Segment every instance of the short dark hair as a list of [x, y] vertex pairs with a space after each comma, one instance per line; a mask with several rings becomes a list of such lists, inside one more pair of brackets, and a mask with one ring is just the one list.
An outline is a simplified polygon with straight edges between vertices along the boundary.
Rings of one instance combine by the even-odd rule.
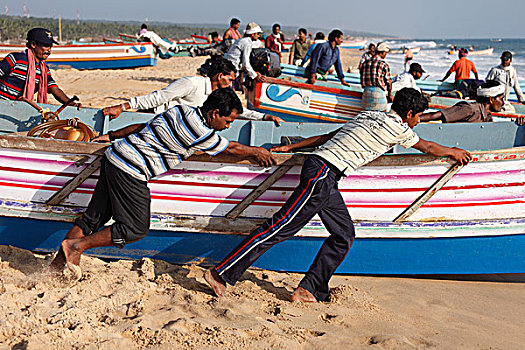
[[324, 40], [325, 38], [325, 36], [323, 32], [317, 32], [315, 36], [314, 40]]
[[343, 35], [342, 31], [338, 30], [339, 29], [335, 29], [330, 32], [328, 37], [328, 41], [331, 42], [335, 41], [335, 39], [341, 37]]
[[[488, 80], [479, 86], [483, 89], [486, 88], [490, 88], [495, 87], [500, 85], [501, 84], [497, 81], [493, 80]], [[476, 102], [481, 103], [489, 103], [491, 97], [487, 96], [476, 96]]]
[[142, 24], [141, 27], [141, 29], [147, 29], [147, 25], [146, 24]]
[[219, 88], [212, 92], [208, 97], [204, 103], [201, 109], [204, 114], [208, 112], [213, 110], [218, 109], [220, 116], [229, 117], [233, 110], [236, 110], [240, 115], [243, 111], [243, 107], [241, 101], [233, 90], [229, 88]]
[[215, 32], [210, 32], [209, 35], [213, 38], [218, 38], [219, 36], [218, 32], [214, 31]]
[[274, 25], [273, 23], [272, 30], [275, 30], [275, 28], [281, 28], [281, 25], [277, 23], [275, 23]]
[[307, 34], [307, 30], [304, 28], [299, 28], [298, 31], [298, 33], [304, 33], [306, 35]]
[[406, 118], [409, 111], [411, 111], [415, 114], [421, 113], [427, 109], [428, 109], [428, 102], [426, 98], [418, 91], [412, 88], [403, 88], [396, 93], [391, 107], [397, 114], [403, 118]]
[[240, 23], [240, 20], [236, 18], [232, 18], [230, 21], [230, 27], [232, 27], [237, 24]]
[[216, 75], [220, 73], [227, 75], [231, 73], [232, 72], [236, 73], [236, 69], [232, 62], [220, 56], [213, 58], [209, 69], [207, 73], [207, 75], [210, 79], [214, 77]]

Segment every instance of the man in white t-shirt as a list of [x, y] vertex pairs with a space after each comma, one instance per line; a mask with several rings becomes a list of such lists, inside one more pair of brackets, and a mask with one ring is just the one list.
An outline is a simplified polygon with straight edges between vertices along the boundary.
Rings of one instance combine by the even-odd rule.
[[392, 88], [392, 95], [403, 88], [408, 87], [418, 90], [416, 91], [421, 91], [417, 85], [415, 81], [420, 79], [425, 72], [419, 63], [412, 63], [410, 66], [409, 71], [402, 73], [398, 75], [393, 79]]
[[319, 147], [303, 164], [299, 185], [281, 209], [263, 224], [249, 235], [216, 266], [205, 272], [205, 279], [218, 297], [222, 296], [226, 290], [226, 283], [233, 284], [240, 279], [245, 270], [273, 245], [290, 238], [309, 222], [314, 215], [318, 214], [330, 235], [325, 241], [310, 268], [290, 298], [295, 302], [307, 302], [326, 301], [329, 295], [328, 283], [333, 273], [344, 259], [350, 248], [355, 236], [353, 223], [337, 184], [339, 179], [352, 173], [353, 171], [379, 157], [396, 145], [400, 145], [406, 148], [413, 147], [425, 153], [437, 156], [447, 156], [462, 164], [468, 163], [472, 158], [467, 151], [457, 148], [450, 148], [419, 138], [412, 129], [419, 123], [419, 117], [428, 106], [427, 100], [416, 89], [404, 88], [396, 94], [390, 112], [368, 111], [362, 112], [339, 129], [325, 135], [310, 137], [295, 144], [271, 148], [275, 152], [289, 152], [295, 149], [309, 147]]

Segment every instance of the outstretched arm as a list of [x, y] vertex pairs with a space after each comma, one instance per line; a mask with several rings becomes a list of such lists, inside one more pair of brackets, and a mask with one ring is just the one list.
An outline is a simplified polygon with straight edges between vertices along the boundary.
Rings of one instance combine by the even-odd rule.
[[427, 154], [438, 156], [445, 156], [449, 157], [453, 159], [462, 165], [467, 164], [472, 158], [470, 153], [462, 149], [455, 147], [452, 148], [444, 146], [438, 144], [433, 142], [420, 139], [413, 147]]
[[91, 141], [94, 142], [109, 142], [111, 141], [109, 135], [111, 132], [112, 139], [119, 139], [127, 137], [127, 136], [138, 132], [144, 128], [146, 124], [144, 123], [139, 123], [137, 124], [133, 124], [125, 127], [121, 129], [115, 131], [111, 131], [106, 134], [101, 135], [92, 139]]
[[295, 149], [310, 147], [317, 147], [325, 143], [335, 135], [340, 129], [337, 129], [327, 134], [314, 136], [307, 138], [297, 143], [283, 146], [278, 146], [270, 148], [272, 152], [289, 152]]
[[277, 163], [269, 151], [264, 148], [260, 147], [253, 147], [244, 145], [234, 141], [230, 141], [227, 148], [220, 153], [224, 154], [231, 155], [241, 158], [253, 157], [257, 162], [260, 166], [269, 167]]
[[441, 111], [437, 111], [435, 112], [431, 112], [423, 114], [420, 117], [420, 122], [427, 122], [436, 120], [440, 120], [444, 122], [445, 122], [445, 119], [442, 112]]

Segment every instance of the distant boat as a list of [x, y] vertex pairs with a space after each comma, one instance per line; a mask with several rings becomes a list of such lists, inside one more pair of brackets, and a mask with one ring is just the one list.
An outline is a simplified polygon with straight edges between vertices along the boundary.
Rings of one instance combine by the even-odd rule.
[[490, 39], [491, 42], [500, 42], [503, 40], [500, 38], [496, 38], [498, 39]]
[[[154, 48], [151, 43], [125, 43], [105, 44], [104, 43], [89, 45], [62, 45], [53, 47], [52, 53], [46, 61], [47, 66], [54, 68], [61, 66], [68, 66], [77, 69], [111, 69], [132, 68], [156, 65], [156, 56]], [[0, 58], [5, 57], [8, 53], [22, 51], [27, 48], [22, 45], [12, 45], [2, 44], [0, 47]]]
[[358, 41], [343, 41], [343, 42], [340, 46], [341, 49], [361, 49], [365, 47], [367, 43], [367, 41], [365, 40], [362, 40]]
[[[469, 50], [468, 54], [472, 56], [473, 55], [492, 55], [494, 50], [494, 48], [487, 48], [489, 49], [477, 50]], [[458, 51], [456, 50], [449, 50], [448, 53], [449, 55], [453, 55], [458, 53]]]
[[[410, 48], [410, 49], [414, 55], [416, 55], [420, 53], [421, 49], [421, 47], [413, 47], [415, 48]], [[389, 52], [392, 54], [404, 54], [403, 49], [396, 49]]]

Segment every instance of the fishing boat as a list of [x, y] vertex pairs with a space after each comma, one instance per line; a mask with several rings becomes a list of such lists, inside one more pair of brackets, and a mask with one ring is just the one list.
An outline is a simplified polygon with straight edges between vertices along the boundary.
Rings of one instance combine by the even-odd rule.
[[[525, 134], [514, 123], [440, 124], [417, 125], [416, 132], [422, 137], [451, 146], [486, 150], [473, 152], [473, 162], [461, 169], [444, 158], [430, 157], [395, 147], [392, 153], [379, 158], [341, 181], [339, 186], [356, 226], [356, 240], [348, 256], [338, 269], [338, 273], [382, 274], [476, 274], [525, 272], [525, 189], [523, 179], [525, 171], [525, 147]], [[223, 156], [194, 155], [169, 172], [149, 182], [152, 197], [150, 234], [146, 238], [120, 249], [110, 247], [88, 250], [88, 254], [108, 258], [134, 258], [149, 257], [177, 263], [199, 262], [210, 264], [219, 261], [255, 227], [277, 210], [296, 187], [304, 154], [278, 154], [276, 167], [264, 169], [246, 160], [238, 160]], [[106, 145], [90, 143], [28, 137], [23, 134], [40, 121], [40, 114], [21, 102], [0, 101], [0, 178], [0, 243], [40, 252], [55, 252], [71, 223], [86, 207], [98, 177], [97, 165]], [[271, 270], [303, 271], [307, 269], [327, 234], [320, 219], [316, 217], [295, 237], [271, 248], [254, 265]], [[248, 145], [269, 147], [280, 143], [281, 136], [309, 136], [332, 131], [338, 125], [285, 123], [277, 129], [272, 122], [237, 121], [221, 135]], [[118, 129], [126, 125], [149, 120], [152, 115], [126, 112], [111, 122], [99, 110], [66, 108], [61, 115], [61, 119], [76, 117], [100, 132]], [[429, 199], [422, 196], [430, 190], [436, 194]], [[56, 106], [44, 105], [53, 111]]]
[[[101, 43], [90, 45], [58, 45], [54, 46], [51, 54], [46, 61], [47, 65], [52, 68], [63, 67], [69, 67], [77, 69], [109, 69], [132, 68], [156, 65], [156, 55], [152, 43], [132, 43], [128, 44], [124, 43], [108, 44]], [[0, 57], [4, 57], [11, 52], [23, 51], [27, 48], [22, 45], [16, 45], [0, 44]]]
[[[362, 99], [363, 91], [360, 85], [354, 84], [347, 86], [337, 83], [316, 81], [314, 85], [305, 83], [305, 79], [296, 77], [272, 78], [267, 78], [264, 83], [257, 83], [255, 89], [247, 94], [248, 101], [257, 111], [278, 116], [287, 121], [295, 122], [338, 123], [345, 123], [362, 111]], [[430, 103], [431, 108], [436, 109], [448, 108], [461, 101], [466, 101], [455, 98], [432, 96]], [[511, 103], [516, 111], [503, 113], [492, 113], [492, 115], [509, 120], [513, 118], [525, 117], [525, 105], [517, 103]]]
[[[494, 48], [486, 48], [488, 49], [476, 50], [469, 50], [469, 53], [467, 53], [471, 56], [476, 55], [476, 56], [487, 55], [492, 55], [494, 50]], [[449, 50], [448, 53], [450, 55], [455, 55], [459, 52], [456, 50]]]
[[343, 42], [339, 47], [342, 49], [361, 49], [365, 47], [367, 43], [367, 41], [365, 40], [355, 40], [351, 41], [343, 41]]
[[[388, 52], [391, 54], [403, 54], [405, 53], [403, 49], [394, 49]], [[412, 50], [413, 55], [416, 55], [420, 53], [421, 49], [421, 47], [413, 47], [415, 48], [410, 48], [411, 52]]]
[[[416, 81], [417, 86], [424, 92], [430, 94], [434, 94], [440, 91], [451, 91], [455, 89], [454, 83], [448, 81], [444, 82], [428, 79], [420, 79]], [[299, 78], [303, 78], [305, 73], [305, 68], [303, 67], [282, 63], [281, 66], [282, 77], [287, 78], [292, 77]], [[359, 73], [353, 73], [347, 72], [344, 73], [345, 81], [355, 86], [354, 89], [358, 89], [360, 92], [360, 77]], [[339, 83], [338, 77], [334, 74], [327, 74], [327, 82], [335, 82]], [[518, 99], [513, 89], [509, 96], [509, 101], [516, 102]], [[519, 81], [522, 90], [525, 90], [525, 81]]]

